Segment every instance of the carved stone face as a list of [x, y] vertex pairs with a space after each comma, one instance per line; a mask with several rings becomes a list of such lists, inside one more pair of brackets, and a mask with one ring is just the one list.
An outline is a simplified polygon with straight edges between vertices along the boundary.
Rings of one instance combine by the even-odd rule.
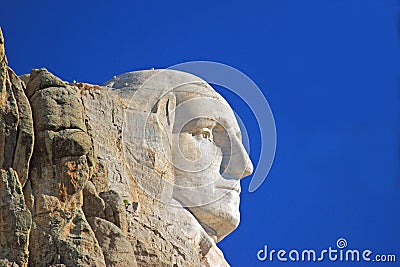
[[[238, 226], [240, 219], [239, 207], [240, 195], [240, 179], [251, 174], [253, 170], [252, 164], [241, 142], [241, 132], [233, 112], [228, 103], [209, 85], [204, 81], [197, 77], [187, 73], [170, 70], [160, 71], [142, 71], [123, 74], [106, 84], [116, 89], [120, 89], [119, 94], [123, 99], [130, 99], [130, 109], [140, 110], [147, 114], [157, 112], [159, 119], [169, 133], [170, 138], [166, 143], [164, 139], [160, 143], [167, 144], [168, 148], [161, 149], [167, 154], [173, 167], [174, 177], [172, 197], [190, 211], [210, 236], [219, 241], [231, 232]], [[128, 130], [129, 138], [140, 127], [135, 123], [133, 129]], [[161, 157], [156, 153], [153, 158], [156, 163], [153, 168], [157, 169], [157, 159]], [[155, 137], [149, 138], [154, 142], [159, 139]], [[138, 136], [137, 140], [141, 140], [140, 134], [133, 135]], [[168, 101], [163, 100], [167, 95]]]
[[218, 241], [225, 237], [238, 226], [240, 219], [239, 209], [240, 179], [251, 174], [253, 170], [252, 164], [241, 142], [241, 132], [233, 112], [228, 103], [207, 84], [203, 82], [186, 84], [175, 91], [177, 106], [175, 110], [175, 121], [173, 129], [172, 150], [172, 159], [175, 169], [175, 184], [173, 196], [196, 217], [206, 231]]

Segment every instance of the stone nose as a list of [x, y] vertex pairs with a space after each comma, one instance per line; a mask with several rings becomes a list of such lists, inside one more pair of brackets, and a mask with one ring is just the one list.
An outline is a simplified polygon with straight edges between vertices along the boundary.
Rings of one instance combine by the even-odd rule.
[[254, 169], [253, 165], [246, 151], [245, 150], [247, 161], [246, 166], [244, 170], [243, 175], [241, 178], [247, 177], [248, 176], [252, 174]]
[[229, 154], [223, 156], [226, 157], [226, 161], [223, 167], [224, 167], [222, 174], [224, 177], [236, 179], [241, 179], [252, 174], [253, 172], [253, 165], [241, 141], [236, 137], [231, 138], [231, 150]]

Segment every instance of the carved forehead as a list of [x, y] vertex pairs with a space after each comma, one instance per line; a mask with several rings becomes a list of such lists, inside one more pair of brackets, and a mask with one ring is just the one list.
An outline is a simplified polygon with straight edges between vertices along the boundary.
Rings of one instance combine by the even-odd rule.
[[191, 74], [185, 72], [173, 70], [142, 70], [136, 71], [129, 72], [116, 76], [112, 79], [104, 83], [104, 85], [117, 89], [127, 87], [126, 83], [131, 87], [138, 88], [142, 86], [146, 86], [147, 87], [151, 85], [156, 86], [154, 89], [159, 89], [169, 87], [180, 84], [188, 82], [199, 82], [204, 81], [198, 77]]
[[132, 109], [146, 111], [151, 110], [154, 104], [167, 93], [172, 93], [176, 98], [176, 102], [177, 108], [175, 113], [176, 123], [179, 125], [188, 119], [201, 117], [213, 119], [224, 125], [225, 127], [236, 126], [236, 120], [232, 110], [226, 100], [220, 95], [206, 82], [200, 78], [191, 74], [174, 70], [144, 70], [142, 71], [130, 72], [117, 76], [103, 85], [113, 88], [129, 105]]
[[221, 96], [206, 82], [200, 78], [189, 73], [173, 70], [146, 70], [130, 72], [119, 75], [108, 81], [103, 85], [112, 88], [124, 99], [133, 102], [139, 102], [143, 103], [145, 98], [147, 103], [152, 103], [165, 94], [172, 93], [176, 96], [177, 104], [178, 104], [193, 98], [211, 98], [219, 100], [221, 104], [229, 106], [225, 99]]
[[184, 72], [173, 70], [167, 70], [145, 70], [139, 71], [129, 72], [116, 76], [112, 79], [103, 84], [103, 85], [117, 89], [130, 88], [134, 90], [141, 88], [152, 89], [155, 91], [167, 91], [180, 86], [184, 84], [191, 83], [200, 83], [208, 84], [198, 77], [194, 75]]

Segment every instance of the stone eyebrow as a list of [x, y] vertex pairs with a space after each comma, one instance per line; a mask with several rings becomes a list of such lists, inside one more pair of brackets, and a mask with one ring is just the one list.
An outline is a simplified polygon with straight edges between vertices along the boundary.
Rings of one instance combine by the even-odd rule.
[[206, 128], [210, 127], [214, 127], [214, 126], [219, 123], [215, 120], [210, 118], [199, 118], [195, 121], [195, 125], [200, 126]]
[[187, 123], [182, 129], [182, 131], [189, 131], [194, 129], [203, 128], [213, 128], [217, 125], [219, 125], [219, 123], [215, 120], [211, 118], [201, 117], [197, 118], [196, 118]]

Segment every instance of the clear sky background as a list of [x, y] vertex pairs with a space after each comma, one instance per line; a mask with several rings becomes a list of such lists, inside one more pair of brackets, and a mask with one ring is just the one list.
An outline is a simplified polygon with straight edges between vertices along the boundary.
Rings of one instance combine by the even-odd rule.
[[[237, 230], [219, 244], [231, 266], [398, 266], [400, 259], [400, 240], [399, 95], [399, 43], [397, 26], [399, 18], [399, 3], [394, 0], [283, 0], [248, 1], [70, 1], [59, 0], [25, 1], [15, 0], [1, 2], [0, 21], [6, 40], [6, 50], [10, 66], [20, 75], [28, 72], [33, 68], [45, 67], [64, 80], [74, 80], [100, 84], [116, 75], [133, 70], [168, 67], [175, 64], [193, 60], [205, 60], [221, 62], [238, 69], [246, 74], [258, 85], [268, 100], [276, 120], [278, 142], [275, 162], [264, 184], [254, 193], [248, 193], [249, 178], [242, 181], [241, 223]], [[266, 245], [273, 249], [311, 249], [320, 250], [336, 246], [336, 240], [342, 237], [348, 241], [348, 248], [370, 249], [376, 253], [397, 255], [398, 264], [352, 263], [295, 263], [259, 262], [255, 253]], [[256, 163], [259, 153], [259, 131], [249, 108], [231, 94], [221, 91], [239, 114], [245, 116], [251, 142], [251, 157]]]

